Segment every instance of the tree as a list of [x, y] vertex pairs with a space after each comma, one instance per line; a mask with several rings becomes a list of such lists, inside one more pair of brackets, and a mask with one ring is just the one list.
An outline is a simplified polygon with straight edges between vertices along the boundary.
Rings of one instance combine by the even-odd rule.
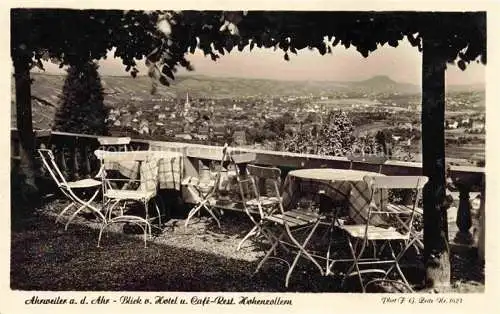
[[107, 135], [108, 133], [106, 122], [106, 118], [109, 112], [104, 103], [103, 89], [99, 75], [97, 71], [98, 67], [96, 63], [92, 62], [85, 62], [84, 64], [71, 66], [67, 71], [67, 75], [62, 92], [61, 104], [56, 112], [54, 129], [64, 132], [98, 135]]
[[389, 154], [388, 153], [386, 139], [386, 134], [382, 131], [380, 130], [376, 132], [375, 139], [377, 143], [377, 144], [381, 146], [385, 155]]
[[286, 122], [283, 117], [281, 117], [274, 119], [276, 118], [269, 119], [265, 122], [263, 128], [268, 130], [274, 133], [278, 136], [282, 136], [284, 132], [285, 128], [285, 124]]

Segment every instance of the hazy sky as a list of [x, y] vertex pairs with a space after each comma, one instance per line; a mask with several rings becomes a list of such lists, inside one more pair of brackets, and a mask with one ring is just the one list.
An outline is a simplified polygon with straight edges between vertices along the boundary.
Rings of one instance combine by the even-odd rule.
[[[223, 55], [216, 63], [208, 57], [204, 57], [201, 51], [197, 50], [195, 54], [187, 56], [196, 69], [192, 74], [227, 77], [261, 78], [295, 80], [336, 80], [345, 81], [366, 79], [376, 75], [387, 75], [396, 81], [417, 84], [421, 83], [421, 53], [405, 41], [401, 41], [399, 46], [395, 48], [388, 46], [381, 47], [364, 59], [354, 48], [345, 49], [342, 45], [334, 48], [333, 53], [322, 56], [316, 51], [302, 50], [296, 55], [290, 53], [290, 61], [284, 61], [283, 52], [279, 50], [254, 48], [251, 53], [247, 47], [242, 53], [234, 49], [230, 54]], [[466, 70], [462, 72], [456, 65], [449, 65], [446, 74], [447, 84], [469, 84], [485, 82], [485, 66], [475, 63], [471, 63]], [[99, 61], [101, 74], [120, 75], [126, 74], [120, 59], [114, 59], [111, 52], [108, 59]], [[58, 72], [57, 66], [47, 64], [46, 68], [48, 72]], [[145, 73], [143, 60], [139, 62], [141, 72]], [[185, 70], [180, 70], [178, 74], [186, 74]]]

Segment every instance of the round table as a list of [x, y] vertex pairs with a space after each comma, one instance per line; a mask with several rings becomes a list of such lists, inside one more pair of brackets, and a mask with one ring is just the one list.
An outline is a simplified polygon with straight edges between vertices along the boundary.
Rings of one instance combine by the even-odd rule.
[[[334, 202], [335, 206], [344, 206], [347, 213], [355, 223], [364, 223], [368, 216], [368, 208], [371, 198], [371, 189], [365, 181], [363, 180], [365, 176], [383, 176], [383, 174], [365, 171], [345, 169], [341, 169], [320, 168], [318, 169], [303, 169], [291, 171], [288, 173], [283, 186], [283, 206], [288, 209], [296, 207], [300, 199], [306, 195], [315, 195], [321, 190]], [[375, 199], [379, 200], [380, 196], [376, 195]]]
[[344, 181], [363, 181], [363, 178], [368, 175], [373, 176], [379, 176], [384, 175], [378, 173], [366, 171], [345, 169], [317, 168], [319, 169], [304, 169], [289, 171], [288, 176], [321, 181], [325, 181], [326, 182], [339, 180]]

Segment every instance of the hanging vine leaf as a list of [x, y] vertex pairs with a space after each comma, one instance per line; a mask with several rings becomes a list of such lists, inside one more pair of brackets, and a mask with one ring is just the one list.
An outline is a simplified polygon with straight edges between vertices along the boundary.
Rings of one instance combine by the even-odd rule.
[[165, 65], [163, 65], [162, 69], [162, 73], [168, 77], [173, 80], [175, 79], [173, 74], [169, 67]]
[[229, 38], [227, 38], [225, 44], [225, 49], [230, 53], [234, 46], [233, 41]]
[[159, 80], [162, 85], [169, 86], [170, 84], [165, 76], [161, 76], [159, 79]]
[[[421, 52], [421, 39], [425, 34], [449, 43], [445, 51], [447, 60], [460, 59], [466, 63], [477, 60], [486, 63], [486, 14], [482, 12], [283, 12], [264, 11], [234, 12], [210, 11], [145, 11], [45, 9], [12, 9], [11, 14], [12, 33], [11, 40], [11, 55], [19, 54], [21, 45], [38, 60], [47, 60], [47, 54], [61, 66], [79, 63], [86, 60], [104, 58], [109, 49], [115, 47], [115, 57], [122, 58], [126, 70], [136, 65], [136, 60], [146, 57], [147, 62], [167, 62], [172, 72], [177, 66], [192, 70], [192, 65], [185, 59], [187, 52], [193, 53], [198, 46], [215, 61], [226, 52], [231, 52], [236, 44], [241, 52], [246, 46], [275, 48], [285, 52], [290, 51], [295, 54], [304, 47], [315, 47], [321, 55], [325, 54], [340, 43], [346, 48], [353, 46], [365, 57], [378, 46], [387, 43], [395, 48], [404, 37]], [[318, 38], [322, 40], [326, 35], [332, 46], [318, 45]], [[467, 51], [463, 54], [458, 54], [467, 45]], [[223, 32], [218, 30], [228, 21]], [[78, 28], [66, 27], [78, 23]], [[213, 56], [212, 45], [218, 54]], [[135, 76], [137, 72], [131, 70], [131, 75]], [[201, 38], [198, 45], [196, 37]], [[460, 68], [462, 63], [455, 62]]]
[[458, 66], [462, 71], [466, 69], [466, 65], [464, 61], [463, 60], [459, 60], [457, 63]]

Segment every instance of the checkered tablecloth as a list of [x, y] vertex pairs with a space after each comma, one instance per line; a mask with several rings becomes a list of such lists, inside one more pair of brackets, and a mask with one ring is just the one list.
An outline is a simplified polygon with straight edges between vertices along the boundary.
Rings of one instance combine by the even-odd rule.
[[[347, 206], [347, 213], [354, 223], [365, 223], [368, 216], [368, 206], [370, 202], [371, 190], [369, 186], [363, 180], [364, 176], [369, 175], [377, 176], [381, 174], [370, 172], [354, 170], [334, 169], [320, 168], [322, 169], [304, 169], [291, 171], [286, 178], [283, 187], [283, 204], [285, 208], [289, 209], [297, 207], [299, 200], [303, 197], [309, 195], [315, 195], [318, 191], [323, 190], [327, 197], [337, 204], [341, 204]], [[385, 222], [378, 217], [373, 217], [370, 223], [381, 224]], [[380, 194], [376, 193], [375, 200], [380, 199]], [[384, 192], [383, 199], [387, 200], [387, 194]]]
[[[157, 170], [149, 164], [142, 167], [140, 174], [145, 177], [149, 183], [149, 178], [154, 178], [156, 170], [158, 173], [157, 178], [160, 189], [173, 189], [180, 190], [183, 173], [183, 154], [179, 152], [165, 151], [132, 151], [128, 152], [123, 152], [120, 154], [147, 154], [149, 159], [157, 161], [158, 170]], [[144, 162], [132, 161], [108, 161], [104, 160], [104, 168], [107, 170], [113, 170], [117, 171], [124, 176], [133, 179], [139, 179], [139, 165]]]

